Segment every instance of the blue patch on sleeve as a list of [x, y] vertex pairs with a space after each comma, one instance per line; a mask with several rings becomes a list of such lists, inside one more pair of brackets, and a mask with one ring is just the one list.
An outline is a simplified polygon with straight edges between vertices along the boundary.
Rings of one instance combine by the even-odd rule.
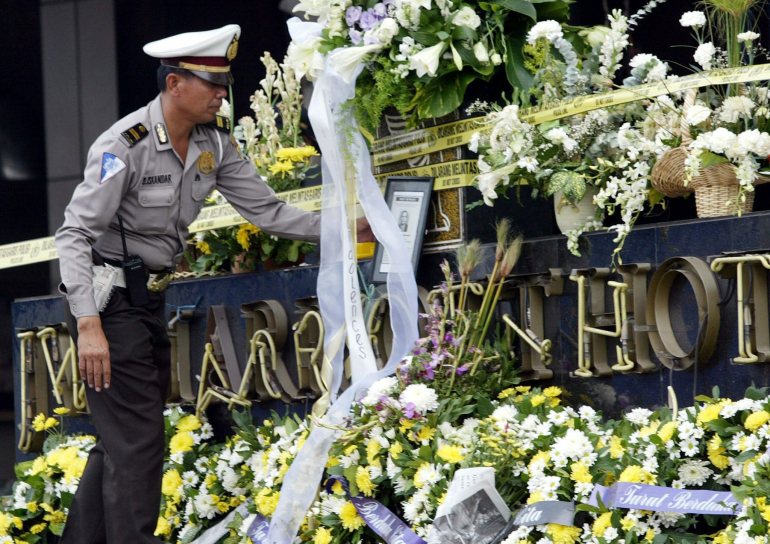
[[102, 160], [101, 169], [100, 184], [106, 182], [107, 180], [126, 168], [126, 164], [116, 156], [110, 153], [103, 153]]

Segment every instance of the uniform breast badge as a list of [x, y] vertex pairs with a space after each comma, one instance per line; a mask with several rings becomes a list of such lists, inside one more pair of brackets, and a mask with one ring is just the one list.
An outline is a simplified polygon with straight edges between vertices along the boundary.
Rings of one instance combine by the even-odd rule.
[[197, 166], [200, 173], [204, 175], [207, 175], [214, 171], [216, 164], [215, 160], [214, 155], [211, 151], [205, 151], [200, 154], [197, 162]]

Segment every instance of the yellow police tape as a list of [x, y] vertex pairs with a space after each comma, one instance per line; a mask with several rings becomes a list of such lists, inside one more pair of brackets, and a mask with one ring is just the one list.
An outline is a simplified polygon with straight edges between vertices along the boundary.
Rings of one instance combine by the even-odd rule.
[[[738, 83], [770, 79], [770, 63], [751, 66], [715, 70], [690, 75], [674, 80], [658, 82], [585, 96], [539, 106], [521, 109], [519, 113], [520, 119], [531, 124], [538, 124], [594, 110], [673, 93], [678, 91], [705, 86]], [[378, 166], [443, 150], [448, 148], [468, 144], [473, 133], [483, 129], [483, 117], [476, 117], [387, 137], [377, 140], [373, 144], [373, 165]]]
[[[722, 85], [770, 79], [770, 63], [753, 66], [714, 70], [695, 74], [668, 81], [663, 81], [587, 96], [520, 110], [520, 118], [528, 123], [537, 124], [593, 110], [709, 85]], [[373, 142], [373, 165], [378, 166], [466, 144], [470, 141], [471, 135], [482, 127], [481, 116], [387, 137]], [[430, 176], [435, 178], [434, 190], [471, 186], [477, 171], [476, 160], [459, 160], [438, 164], [400, 170], [375, 176], [382, 187], [389, 176]], [[0, 269], [53, 260], [57, 258], [52, 236], [0, 246]], [[247, 222], [228, 204], [204, 208], [190, 227], [190, 232], [197, 232], [235, 225]], [[321, 210], [321, 185], [277, 194], [279, 198], [299, 208], [311, 211]]]
[[[477, 171], [476, 160], [459, 160], [450, 162], [396, 171], [375, 177], [383, 189], [388, 178], [392, 176], [429, 176], [434, 178], [434, 190], [471, 186]], [[8, 268], [58, 259], [53, 237], [47, 237], [0, 246], [0, 269]], [[247, 221], [229, 204], [204, 207], [189, 228], [191, 233], [221, 228], [245, 223]], [[309, 211], [317, 211], [321, 209], [321, 185], [276, 194], [279, 198], [296, 207]]]

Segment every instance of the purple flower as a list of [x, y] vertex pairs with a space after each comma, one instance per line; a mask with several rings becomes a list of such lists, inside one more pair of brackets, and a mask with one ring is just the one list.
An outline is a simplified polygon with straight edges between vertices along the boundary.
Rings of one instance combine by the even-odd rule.
[[347, 25], [351, 28], [355, 23], [359, 21], [361, 17], [363, 9], [359, 6], [350, 6], [346, 11], [345, 17]]
[[371, 8], [362, 13], [359, 22], [361, 29], [365, 31], [371, 29], [379, 23], [382, 18], [377, 15]]
[[362, 41], [362, 33], [358, 30], [352, 28], [350, 29], [349, 30], [349, 37], [352, 43], [356, 45], [359, 45]]
[[424, 370], [423, 374], [425, 379], [429, 380], [433, 380], [435, 378], [434, 367], [430, 364], [424, 368]]
[[379, 3], [372, 7], [373, 12], [379, 17], [383, 19], [386, 15], [386, 5], [382, 3]]
[[469, 370], [469, 366], [466, 364], [461, 366], [456, 369], [456, 373], [459, 377], [460, 376], [464, 375]]
[[413, 402], [409, 402], [404, 407], [403, 414], [408, 418], [413, 419], [419, 416], [419, 414], [416, 410], [416, 406]]

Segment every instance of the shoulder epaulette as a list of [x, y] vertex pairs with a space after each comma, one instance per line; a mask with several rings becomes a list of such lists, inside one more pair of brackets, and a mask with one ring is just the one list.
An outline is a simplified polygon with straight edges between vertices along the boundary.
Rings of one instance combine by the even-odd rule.
[[225, 116], [217, 115], [214, 121], [210, 125], [219, 130], [225, 132], [229, 134], [231, 131], [231, 122], [230, 118]]
[[123, 137], [127, 142], [129, 147], [133, 147], [137, 143], [147, 136], [149, 132], [147, 128], [141, 123], [137, 123], [137, 124], [125, 131], [121, 133]]

